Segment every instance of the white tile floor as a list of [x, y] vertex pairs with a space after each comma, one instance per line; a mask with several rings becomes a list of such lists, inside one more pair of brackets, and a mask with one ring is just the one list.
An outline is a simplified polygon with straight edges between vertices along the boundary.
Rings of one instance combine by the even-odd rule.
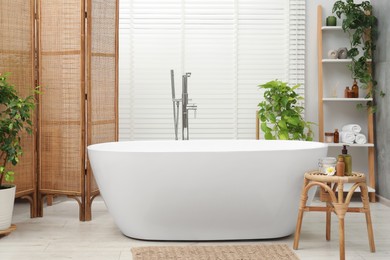
[[[13, 223], [17, 224], [17, 230], [5, 237], [0, 238], [0, 260], [34, 260], [59, 259], [128, 260], [132, 259], [130, 249], [136, 246], [161, 245], [181, 245], [194, 244], [209, 245], [251, 243], [287, 243], [292, 249], [293, 236], [274, 240], [221, 242], [215, 243], [206, 243], [152, 242], [140, 241], [128, 238], [122, 235], [115, 225], [112, 218], [107, 211], [103, 201], [99, 198], [93, 202], [93, 220], [89, 222], [78, 222], [78, 204], [72, 199], [56, 198], [53, 206], [44, 208], [44, 218], [29, 219], [29, 208], [27, 203], [18, 202], [15, 207]], [[348, 213], [346, 219], [346, 259], [351, 260], [360, 260], [367, 259], [386, 260], [390, 259], [390, 208], [380, 203], [371, 204], [375, 240], [377, 253], [371, 253], [369, 249], [364, 214], [358, 214]], [[304, 217], [299, 250], [295, 251], [300, 259], [321, 260], [339, 259], [337, 220], [334, 215], [332, 225], [332, 239], [329, 243], [325, 239], [325, 214], [317, 212], [306, 213]]]

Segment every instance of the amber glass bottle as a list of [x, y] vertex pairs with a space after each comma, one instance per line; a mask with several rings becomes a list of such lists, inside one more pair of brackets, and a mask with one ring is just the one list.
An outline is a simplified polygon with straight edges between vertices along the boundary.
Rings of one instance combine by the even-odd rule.
[[355, 78], [353, 84], [352, 89], [351, 89], [354, 94], [353, 95], [354, 98], [358, 98], [359, 96], [359, 87], [358, 87], [356, 79]]
[[349, 87], [347, 86], [344, 91], [344, 98], [348, 98], [348, 95], [350, 91]]
[[334, 143], [339, 143], [339, 134], [338, 129], [335, 129], [334, 136]]

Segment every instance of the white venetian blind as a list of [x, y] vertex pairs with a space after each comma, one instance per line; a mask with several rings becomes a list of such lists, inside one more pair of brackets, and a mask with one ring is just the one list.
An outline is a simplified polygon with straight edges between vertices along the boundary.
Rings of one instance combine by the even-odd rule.
[[[256, 85], [275, 79], [287, 80], [292, 84], [304, 82], [304, 0], [289, 1], [285, 0], [135, 0], [129, 1], [122, 0], [120, 4], [120, 115], [120, 140], [155, 139], [173, 139], [174, 135], [170, 80], [170, 69], [175, 69], [176, 98], [181, 98], [181, 75], [187, 72], [193, 73], [189, 80], [189, 96], [198, 106], [197, 119], [190, 112], [190, 139], [250, 139], [255, 137], [255, 111], [263, 96]], [[300, 93], [305, 89], [301, 86]]]

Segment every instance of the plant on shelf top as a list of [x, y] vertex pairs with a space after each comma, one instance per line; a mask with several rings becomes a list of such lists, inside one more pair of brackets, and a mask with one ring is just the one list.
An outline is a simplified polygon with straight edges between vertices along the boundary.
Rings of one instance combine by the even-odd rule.
[[[334, 13], [340, 18], [344, 15], [342, 22], [342, 29], [349, 35], [350, 41], [350, 48], [348, 51], [348, 57], [352, 60], [349, 66], [353, 79], [358, 79], [361, 83], [361, 87], [368, 90], [366, 98], [374, 97], [375, 93], [376, 82], [372, 76], [372, 54], [376, 47], [375, 42], [378, 34], [377, 29], [377, 18], [372, 13], [372, 4], [368, 1], [364, 1], [358, 4], [354, 3], [354, 0], [339, 0], [334, 3], [332, 11]], [[375, 109], [374, 103], [368, 101], [367, 106]], [[381, 90], [380, 96], [384, 96], [384, 94]]]
[[[14, 182], [14, 172], [9, 168], [9, 164], [17, 165], [19, 161], [19, 157], [21, 156], [23, 151], [20, 143], [21, 141], [21, 132], [25, 130], [28, 134], [32, 134], [32, 126], [31, 113], [35, 106], [35, 101], [33, 95], [23, 98], [19, 96], [14, 86], [7, 82], [7, 78], [9, 74], [0, 75], [0, 188], [8, 188], [3, 186], [2, 187], [4, 180], [10, 182]], [[36, 89], [34, 93], [38, 93]]]
[[304, 98], [302, 97], [294, 91], [301, 85], [296, 85], [290, 88], [286, 83], [276, 80], [275, 81], [271, 81], [259, 86], [260, 88], [265, 89], [264, 96], [265, 100], [258, 104], [259, 109], [258, 116], [261, 122], [261, 129], [264, 133], [265, 139], [270, 140], [278, 139], [285, 140], [300, 140], [313, 141], [313, 133], [311, 129], [312, 122], [306, 122], [303, 118], [304, 107], [298, 102]]

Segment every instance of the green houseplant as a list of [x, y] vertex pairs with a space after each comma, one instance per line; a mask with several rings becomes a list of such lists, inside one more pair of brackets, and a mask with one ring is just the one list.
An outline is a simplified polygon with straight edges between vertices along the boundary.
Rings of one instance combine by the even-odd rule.
[[[372, 76], [371, 61], [373, 52], [376, 47], [375, 42], [377, 38], [377, 18], [372, 13], [372, 4], [368, 1], [364, 1], [358, 4], [354, 3], [354, 0], [339, 0], [334, 3], [332, 11], [336, 14], [339, 19], [343, 16], [342, 25], [342, 29], [349, 35], [350, 43], [350, 48], [347, 55], [351, 60], [351, 62], [348, 66], [352, 74], [352, 78], [360, 81], [361, 85], [360, 87], [364, 89], [368, 89], [366, 97], [374, 97], [376, 83]], [[375, 109], [374, 103], [368, 101], [367, 106]], [[383, 91], [379, 95], [384, 96]]]
[[313, 133], [311, 129], [312, 123], [304, 120], [302, 114], [304, 111], [304, 107], [298, 102], [304, 98], [294, 91], [301, 85], [296, 85], [292, 87], [288, 86], [285, 82], [274, 80], [258, 86], [265, 90], [264, 95], [264, 100], [258, 104], [259, 109], [258, 112], [258, 116], [261, 122], [261, 129], [264, 133], [265, 139], [271, 140], [275, 139], [288, 140], [304, 140], [309, 141], [313, 140]]
[[[14, 181], [14, 172], [10, 167], [10, 165], [17, 165], [21, 156], [23, 151], [21, 145], [21, 134], [23, 130], [30, 134], [32, 133], [32, 126], [31, 113], [35, 106], [34, 98], [33, 95], [23, 98], [19, 96], [14, 86], [7, 81], [8, 74], [0, 75], [0, 202], [1, 200], [0, 220], [6, 219], [9, 214], [4, 208], [12, 210], [8, 219], [3, 222], [0, 221], [0, 230], [7, 229], [10, 225], [10, 220], [12, 216], [13, 206], [13, 202], [15, 194], [15, 185], [4, 185], [5, 181], [9, 183]], [[12, 188], [12, 192], [8, 191]], [[10, 202], [4, 200], [12, 200]]]

